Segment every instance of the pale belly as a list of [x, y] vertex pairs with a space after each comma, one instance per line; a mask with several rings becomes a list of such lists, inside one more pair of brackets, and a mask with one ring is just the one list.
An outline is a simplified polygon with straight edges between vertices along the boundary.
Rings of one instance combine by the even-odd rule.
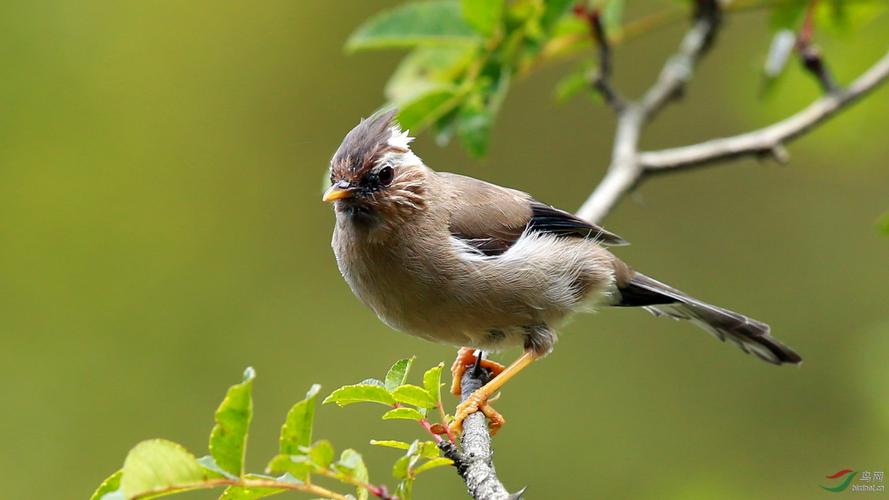
[[[596, 277], [589, 259], [567, 259], [547, 251], [546, 245], [534, 245], [527, 255], [507, 252], [502, 259], [466, 259], [459, 256], [439, 255], [434, 260], [419, 252], [368, 251], [356, 252], [343, 252], [334, 245], [340, 270], [356, 296], [372, 309], [383, 322], [397, 330], [438, 343], [495, 350], [526, 344], [529, 337], [543, 329], [552, 330], [572, 312], [582, 307], [584, 303], [597, 300], [601, 291], [611, 283], [611, 276]], [[581, 274], [589, 284], [594, 277], [601, 282], [581, 289], [576, 285]], [[522, 251], [525, 247], [517, 245], [517, 250]]]

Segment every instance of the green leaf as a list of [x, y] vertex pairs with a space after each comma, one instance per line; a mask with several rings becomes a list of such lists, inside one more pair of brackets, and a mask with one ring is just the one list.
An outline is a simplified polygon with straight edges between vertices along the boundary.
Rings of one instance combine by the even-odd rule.
[[602, 23], [608, 37], [618, 36], [622, 30], [624, 4], [624, 0], [607, 0], [602, 12]]
[[390, 103], [400, 106], [434, 90], [442, 88], [453, 88], [468, 66], [476, 52], [475, 46], [424, 46], [412, 50], [400, 63], [389, 79], [384, 90], [384, 94]]
[[370, 443], [372, 445], [406, 450], [410, 447], [410, 443], [394, 440], [371, 440]]
[[396, 401], [400, 403], [407, 404], [424, 408], [434, 408], [436, 404], [431, 395], [423, 388], [415, 385], [405, 384], [395, 389], [392, 394]]
[[313, 464], [322, 468], [328, 468], [335, 458], [335, 451], [333, 445], [327, 440], [320, 440], [311, 447], [309, 456]]
[[295, 478], [302, 481], [307, 481], [313, 469], [313, 466], [308, 457], [302, 454], [296, 455], [278, 454], [270, 460], [266, 468], [267, 472], [273, 474], [289, 474]]
[[211, 432], [209, 446], [210, 453], [219, 468], [235, 477], [240, 477], [243, 473], [243, 465], [246, 448], [247, 433], [252, 417], [252, 384], [256, 374], [252, 368], [247, 368], [244, 373], [243, 381], [229, 388], [225, 397], [215, 413], [215, 424]]
[[413, 408], [402, 407], [391, 410], [385, 413], [382, 417], [383, 420], [399, 419], [410, 420], [422, 420], [424, 417], [419, 411]]
[[412, 101], [403, 105], [400, 110], [397, 119], [402, 128], [408, 130], [419, 131], [430, 125], [456, 107], [460, 100], [461, 95], [456, 88], [448, 87], [441, 87], [418, 97]]
[[[369, 482], [369, 475], [368, 470], [360, 453], [352, 449], [347, 449], [342, 452], [339, 460], [335, 465], [336, 469], [348, 477], [365, 484]], [[368, 496], [368, 492], [366, 488], [358, 486], [356, 491], [358, 500], [367, 500]]]
[[473, 26], [479, 32], [487, 36], [492, 35], [501, 25], [503, 19], [505, 0], [461, 0], [461, 5], [463, 16], [469, 24]]
[[146, 495], [154, 492], [180, 490], [194, 488], [207, 479], [207, 474], [192, 454], [179, 444], [166, 440], [156, 439], [141, 442], [131, 449], [125, 460], [120, 481], [121, 490], [126, 498]]
[[575, 3], [575, 0], [550, 0], [545, 3], [544, 12], [541, 18], [541, 24], [545, 31], [550, 31], [563, 16], [570, 11], [571, 6]]
[[437, 0], [403, 4], [398, 7], [382, 11], [365, 22], [350, 36], [346, 44], [347, 50], [375, 49], [393, 47], [411, 47], [419, 45], [440, 44], [476, 44], [481, 40], [475, 31], [466, 22], [461, 14], [459, 3], [447, 0]]
[[112, 494], [118, 491], [120, 487], [120, 482], [122, 474], [122, 470], [119, 470], [104, 480], [92, 495], [89, 500], [100, 500], [107, 494]]
[[457, 133], [463, 146], [470, 154], [476, 158], [481, 158], [486, 154], [488, 147], [491, 130], [493, 123], [493, 117], [491, 111], [479, 103], [469, 103], [461, 109], [457, 119]]
[[381, 441], [375, 440], [371, 440], [369, 444], [403, 450], [409, 450], [413, 445], [414, 449], [412, 454], [418, 455], [424, 458], [434, 458], [440, 456], [440, 451], [436, 443], [432, 441], [416, 441], [410, 444], [402, 441], [388, 440]]
[[385, 388], [390, 391], [405, 383], [412, 365], [415, 359], [415, 355], [414, 357], [399, 360], [390, 368], [385, 378]]
[[439, 467], [444, 466], [451, 465], [454, 463], [451, 459], [444, 457], [436, 457], [429, 460], [414, 469], [413, 472], [416, 475], [428, 470]]
[[396, 496], [401, 500], [412, 500], [412, 495], [413, 479], [408, 478], [399, 482], [396, 488]]
[[396, 479], [403, 479], [408, 477], [408, 473], [409, 463], [412, 457], [409, 455], [404, 455], [406, 456], [399, 457], [393, 465], [392, 472], [392, 476]]
[[444, 365], [444, 363], [438, 363], [440, 364], [426, 371], [423, 376], [423, 384], [425, 389], [433, 399], [436, 404], [440, 401], [440, 389], [442, 385], [441, 380], [441, 376]]
[[341, 406], [361, 402], [373, 402], [388, 405], [394, 405], [395, 401], [392, 394], [384, 388], [376, 385], [360, 384], [354, 385], [347, 385], [336, 390], [327, 397], [322, 403], [326, 404], [334, 402]]
[[795, 30], [802, 21], [805, 12], [810, 0], [790, 0], [772, 7], [770, 18], [770, 22], [772, 29], [776, 30], [785, 29], [790, 29]]
[[292, 406], [281, 429], [279, 441], [279, 453], [290, 455], [302, 454], [301, 448], [311, 445], [316, 396], [320, 390], [320, 385], [314, 384], [308, 391], [305, 398]]
[[218, 499], [220, 500], [254, 500], [282, 493], [288, 490], [275, 488], [249, 488], [237, 486], [229, 486]]

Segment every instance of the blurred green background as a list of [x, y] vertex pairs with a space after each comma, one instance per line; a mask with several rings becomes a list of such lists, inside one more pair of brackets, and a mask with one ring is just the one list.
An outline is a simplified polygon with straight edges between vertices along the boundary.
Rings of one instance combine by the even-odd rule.
[[[3, 498], [85, 498], [140, 439], [165, 436], [203, 455], [214, 408], [248, 364], [258, 371], [248, 465], [259, 470], [276, 449], [277, 432], [287, 410], [314, 381], [329, 389], [382, 374], [393, 360], [416, 353], [420, 369], [452, 359], [453, 349], [392, 332], [355, 299], [339, 275], [329, 245], [333, 222], [332, 208], [320, 202], [320, 185], [327, 162], [347, 130], [382, 103], [382, 88], [401, 52], [346, 55], [341, 46], [358, 23], [392, 1], [148, 1], [6, 1], [0, 7], [0, 50], [5, 65], [0, 85], [0, 364], [3, 368], [0, 469], [6, 471]], [[762, 318], [807, 360], [800, 369], [765, 365], [687, 325], [624, 309], [579, 317], [565, 328], [556, 352], [509, 384], [498, 406], [510, 423], [496, 438], [496, 467], [507, 486], [529, 486], [529, 498], [812, 498], [831, 495], [817, 488], [825, 476], [842, 468], [889, 470], [889, 379], [884, 368], [889, 357], [889, 238], [878, 234], [873, 223], [889, 206], [889, 88], [883, 90], [791, 146], [792, 163], [785, 167], [751, 160], [650, 180], [613, 212], [605, 225], [634, 244], [617, 252], [637, 268], [702, 298]], [[611, 111], [582, 99], [554, 105], [551, 88], [568, 66], [555, 64], [514, 85], [497, 121], [490, 156], [478, 163], [454, 145], [441, 149], [423, 134], [414, 147], [432, 168], [469, 174], [532, 192], [542, 200], [570, 209], [578, 207], [607, 166], [613, 123]], [[762, 13], [733, 15], [680, 105], [671, 106], [646, 130], [645, 148], [671, 146], [748, 129], [793, 112], [818, 95], [817, 85], [795, 70], [771, 100], [758, 100], [759, 69], [769, 42]], [[378, 407], [324, 407], [319, 410], [315, 435], [362, 451], [376, 481], [387, 482], [395, 451], [368, 446], [369, 438], [414, 439], [417, 429], [404, 422], [378, 421]], [[625, 43], [616, 50], [617, 85], [630, 95], [644, 90], [682, 34], [682, 23]], [[884, 53], [889, 44], [889, 20], [884, 15], [851, 37], [822, 43], [839, 80], [846, 83]], [[414, 490], [418, 499], [461, 498], [465, 488], [450, 469], [439, 469], [421, 478]], [[651, 2], [633, 2], [630, 14], [646, 11]]]

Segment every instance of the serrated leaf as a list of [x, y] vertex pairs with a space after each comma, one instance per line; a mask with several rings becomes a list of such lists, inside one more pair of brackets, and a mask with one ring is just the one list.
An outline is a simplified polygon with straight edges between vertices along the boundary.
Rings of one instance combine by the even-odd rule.
[[382, 419], [385, 420], [401, 419], [408, 420], [422, 420], [424, 417], [419, 411], [413, 408], [402, 407], [391, 410], [382, 415]]
[[350, 36], [345, 46], [349, 51], [395, 47], [411, 47], [419, 45], [440, 44], [477, 44], [481, 39], [463, 17], [458, 3], [446, 0], [436, 0], [423, 2], [409, 3], [382, 11], [365, 22]]
[[406, 384], [400, 386], [393, 391], [392, 395], [397, 402], [425, 408], [434, 408], [436, 404], [432, 397], [424, 388], [410, 384]]
[[406, 450], [410, 447], [410, 443], [394, 440], [371, 440], [370, 443], [372, 445]]
[[308, 391], [305, 398], [292, 406], [281, 429], [279, 440], [279, 453], [287, 455], [302, 454], [301, 448], [311, 445], [316, 398], [320, 390], [320, 385], [314, 384]]
[[[112, 494], [118, 491], [120, 487], [120, 482], [122, 474], [122, 470], [118, 470], [110, 476], [104, 480], [91, 496], [89, 500], [100, 500], [107, 495]], [[122, 494], [119, 498], [123, 498]]]
[[125, 498], [133, 498], [162, 490], [168, 491], [193, 488], [207, 479], [207, 473], [192, 454], [179, 444], [166, 440], [156, 439], [141, 442], [131, 449], [125, 460], [120, 481], [120, 488]]
[[311, 447], [309, 456], [313, 464], [322, 468], [328, 468], [335, 458], [335, 451], [333, 445], [327, 440], [320, 440]]
[[341, 406], [361, 402], [373, 402], [388, 405], [392, 405], [396, 402], [392, 394], [383, 387], [375, 385], [361, 384], [355, 385], [347, 385], [336, 390], [327, 397], [323, 402], [323, 404], [334, 402]]
[[430, 459], [413, 470], [414, 475], [418, 475], [423, 472], [439, 467], [444, 466], [451, 465], [454, 463], [451, 459], [444, 457], [437, 457]]
[[444, 363], [440, 363], [440, 364], [426, 371], [423, 376], [423, 382], [424, 388], [430, 395], [436, 404], [441, 400], [440, 392], [441, 384], [441, 376], [444, 365]]
[[367, 378], [369, 379], [365, 379], [358, 384], [363, 385], [373, 385], [381, 387], [385, 387], [385, 383], [382, 381], [378, 379], [374, 378]]
[[224, 399], [215, 412], [215, 424], [211, 432], [209, 444], [210, 453], [218, 467], [232, 476], [239, 477], [243, 474], [243, 465], [246, 449], [247, 435], [253, 412], [252, 403], [252, 384], [256, 374], [252, 368], [246, 368], [242, 382], [229, 388]]
[[474, 46], [435, 46], [427, 47], [416, 47], [401, 61], [386, 84], [384, 94], [390, 103], [400, 106], [416, 99], [423, 95], [440, 88], [453, 88], [472, 60], [476, 50]]
[[488, 36], [492, 35], [501, 26], [503, 18], [505, 2], [504, 0], [461, 0], [461, 8], [463, 16], [469, 24], [482, 34]]
[[[342, 452], [339, 460], [335, 465], [336, 469], [348, 477], [365, 484], [369, 482], [369, 475], [368, 470], [360, 453], [352, 449], [347, 449]], [[367, 500], [368, 496], [368, 492], [366, 488], [358, 486], [356, 491], [358, 500]]]
[[409, 374], [412, 365], [415, 359], [415, 355], [414, 357], [399, 360], [390, 368], [385, 378], [385, 387], [390, 391], [405, 383]]
[[397, 119], [402, 128], [416, 132], [423, 129], [436, 121], [458, 105], [461, 95], [456, 88], [448, 87], [440, 87], [432, 90], [401, 106]]

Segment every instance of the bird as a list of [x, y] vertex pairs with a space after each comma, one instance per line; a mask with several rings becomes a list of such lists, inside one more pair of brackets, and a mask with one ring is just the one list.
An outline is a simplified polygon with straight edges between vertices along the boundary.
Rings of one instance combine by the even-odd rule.
[[[628, 244], [625, 240], [604, 228], [533, 198], [527, 193], [462, 175], [432, 170], [411, 150], [412, 137], [396, 122], [397, 110], [390, 109], [361, 120], [345, 137], [330, 161], [330, 185], [321, 200], [333, 203], [336, 221], [331, 243], [339, 270], [354, 294], [389, 327], [430, 341], [461, 347], [452, 368], [452, 392], [460, 396], [460, 379], [467, 367], [479, 364], [491, 370], [493, 378], [458, 404], [449, 428], [459, 434], [464, 418], [475, 411], [484, 411], [494, 432], [506, 421], [487, 401], [512, 377], [553, 350], [560, 325], [573, 313], [608, 307], [640, 307], [658, 316], [690, 321], [723, 341], [728, 340], [744, 351], [775, 365], [801, 363], [802, 357], [772, 336], [768, 324], [700, 300], [637, 271], [615, 256], [608, 248]], [[508, 368], [481, 355], [517, 346], [524, 351]]]

